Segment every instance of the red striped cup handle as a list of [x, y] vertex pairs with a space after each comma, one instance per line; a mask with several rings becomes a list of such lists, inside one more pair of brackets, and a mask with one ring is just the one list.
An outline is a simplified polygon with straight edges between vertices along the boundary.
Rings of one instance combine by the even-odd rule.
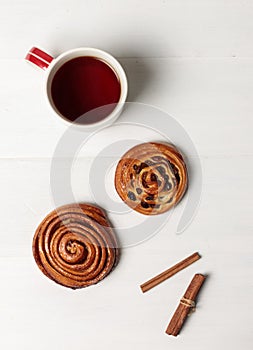
[[36, 65], [41, 68], [41, 69], [46, 70], [53, 59], [53, 57], [41, 50], [35, 47], [31, 48], [25, 58], [28, 61]]

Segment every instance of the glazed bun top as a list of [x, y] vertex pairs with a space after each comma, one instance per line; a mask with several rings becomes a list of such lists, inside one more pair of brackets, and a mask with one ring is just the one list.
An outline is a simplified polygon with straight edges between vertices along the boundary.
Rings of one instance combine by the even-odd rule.
[[130, 207], [140, 213], [147, 215], [157, 215], [165, 212], [177, 204], [181, 199], [186, 191], [188, 182], [186, 165], [180, 152], [172, 145], [168, 144], [151, 142], [140, 144], [132, 148], [123, 155], [117, 166], [115, 174], [115, 188], [122, 200]]

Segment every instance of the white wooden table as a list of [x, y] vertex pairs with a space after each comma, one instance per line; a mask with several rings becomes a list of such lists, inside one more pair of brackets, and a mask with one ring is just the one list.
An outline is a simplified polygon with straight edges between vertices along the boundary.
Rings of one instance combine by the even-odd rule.
[[[252, 205], [253, 149], [252, 135], [253, 123], [253, 3], [249, 0], [163, 0], [106, 0], [53, 0], [44, 2], [33, 0], [1, 0], [0, 5], [0, 107], [1, 114], [0, 143], [1, 233], [0, 256], [1, 290], [0, 311], [1, 347], [8, 350], [57, 349], [150, 349], [198, 350], [205, 349], [252, 349], [253, 335], [252, 273], [253, 265]], [[40, 273], [33, 260], [31, 249], [32, 237], [39, 222], [53, 207], [50, 184], [50, 167], [52, 155], [65, 127], [49, 110], [43, 95], [43, 73], [26, 64], [23, 59], [28, 49], [36, 44], [55, 56], [68, 49], [83, 46], [94, 46], [108, 51], [119, 58], [127, 73], [130, 87], [128, 101], [148, 103], [162, 109], [177, 119], [191, 137], [200, 155], [203, 169], [203, 181], [202, 198], [198, 212], [192, 223], [182, 235], [176, 235], [178, 212], [157, 235], [143, 243], [123, 250], [120, 264], [110, 276], [96, 286], [76, 291], [69, 290], [52, 283]], [[192, 316], [178, 338], [169, 337], [164, 332], [181, 296], [195, 272], [206, 273], [209, 277], [200, 295], [197, 312]], [[139, 284], [197, 250], [204, 257], [198, 262], [145, 295], [140, 292]], [[79, 200], [91, 200], [88, 188], [88, 176], [85, 172], [80, 178]], [[82, 160], [88, 170], [94, 154], [87, 152]]]

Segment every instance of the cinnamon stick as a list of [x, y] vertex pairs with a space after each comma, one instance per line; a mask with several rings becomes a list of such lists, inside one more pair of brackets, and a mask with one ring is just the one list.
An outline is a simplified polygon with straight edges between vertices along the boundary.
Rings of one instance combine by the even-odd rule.
[[180, 262], [168, 269], [151, 279], [140, 286], [141, 288], [143, 293], [147, 292], [147, 291], [161, 283], [175, 274], [180, 271], [192, 264], [194, 262], [201, 258], [200, 257], [199, 253], [196, 252]]
[[195, 310], [195, 300], [200, 289], [206, 277], [204, 275], [200, 274], [195, 274], [183, 297], [180, 302], [167, 328], [166, 333], [169, 335], [177, 336], [179, 333], [183, 325], [186, 318], [192, 310], [194, 308]]

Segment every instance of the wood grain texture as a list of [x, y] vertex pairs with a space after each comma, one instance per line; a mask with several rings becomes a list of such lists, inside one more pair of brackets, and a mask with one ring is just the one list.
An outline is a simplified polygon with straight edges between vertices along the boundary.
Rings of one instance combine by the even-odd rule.
[[[23, 52], [36, 41], [53, 54], [57, 54], [63, 50], [81, 46], [92, 46], [104, 49], [109, 47], [120, 57], [233, 57], [253, 57], [253, 50], [249, 38], [253, 33], [252, 17], [253, 9], [251, 0], [193, 0], [189, 1], [181, 0], [132, 0], [125, 1], [111, 0], [104, 1], [56, 0], [46, 3], [41, 7], [38, 0], [27, 0], [23, 2], [2, 0], [0, 17], [1, 49], [1, 58], [23, 57]], [[15, 45], [10, 45], [15, 37]], [[2, 48], [7, 46], [8, 50]]]
[[[252, 93], [253, 89], [253, 8], [251, 0], [131, 0], [127, 1], [109, 0], [56, 0], [41, 2], [36, 0], [14, 1], [2, 0], [0, 6], [0, 111], [1, 115], [0, 142], [1, 235], [0, 256], [1, 290], [0, 309], [1, 345], [8, 350], [27, 350], [53, 348], [82, 350], [84, 345], [92, 349], [128, 350], [137, 346], [139, 350], [164, 350], [170, 347], [174, 350], [251, 349], [253, 341], [253, 306], [248, 303], [253, 294], [252, 273], [253, 260], [252, 209], [253, 145], [252, 141], [253, 115]], [[176, 118], [189, 133], [200, 155], [203, 169], [203, 183], [202, 198], [198, 213], [189, 227], [181, 236], [175, 234], [181, 211], [179, 206], [161, 231], [143, 244], [124, 250], [119, 265], [110, 278], [85, 291], [70, 291], [51, 284], [38, 272], [33, 260], [31, 247], [33, 234], [40, 221], [54, 206], [50, 185], [50, 167], [52, 154], [66, 127], [51, 114], [44, 98], [43, 72], [34, 69], [22, 59], [32, 45], [37, 45], [56, 56], [65, 50], [81, 46], [101, 47], [119, 58], [129, 77], [129, 101], [137, 101], [157, 106]], [[210, 275], [203, 288], [206, 302], [199, 301], [197, 315], [193, 315], [180, 339], [169, 338], [163, 333], [168, 321], [168, 314], [174, 310], [185, 284], [197, 270], [194, 264], [183, 271], [167, 287], [154, 290], [144, 297], [139, 289], [139, 284], [180, 256], [186, 256], [196, 250], [202, 251], [201, 272]], [[80, 152], [81, 156], [73, 167], [72, 182], [76, 201], [94, 201], [89, 186], [89, 172], [94, 155], [111, 140], [123, 139], [130, 136], [140, 137], [144, 142], [158, 136], [147, 131], [125, 127], [112, 133], [108, 130], [92, 139]], [[125, 224], [124, 217], [116, 218], [109, 214], [116, 226]], [[68, 194], [63, 193], [61, 205], [69, 202]]]

